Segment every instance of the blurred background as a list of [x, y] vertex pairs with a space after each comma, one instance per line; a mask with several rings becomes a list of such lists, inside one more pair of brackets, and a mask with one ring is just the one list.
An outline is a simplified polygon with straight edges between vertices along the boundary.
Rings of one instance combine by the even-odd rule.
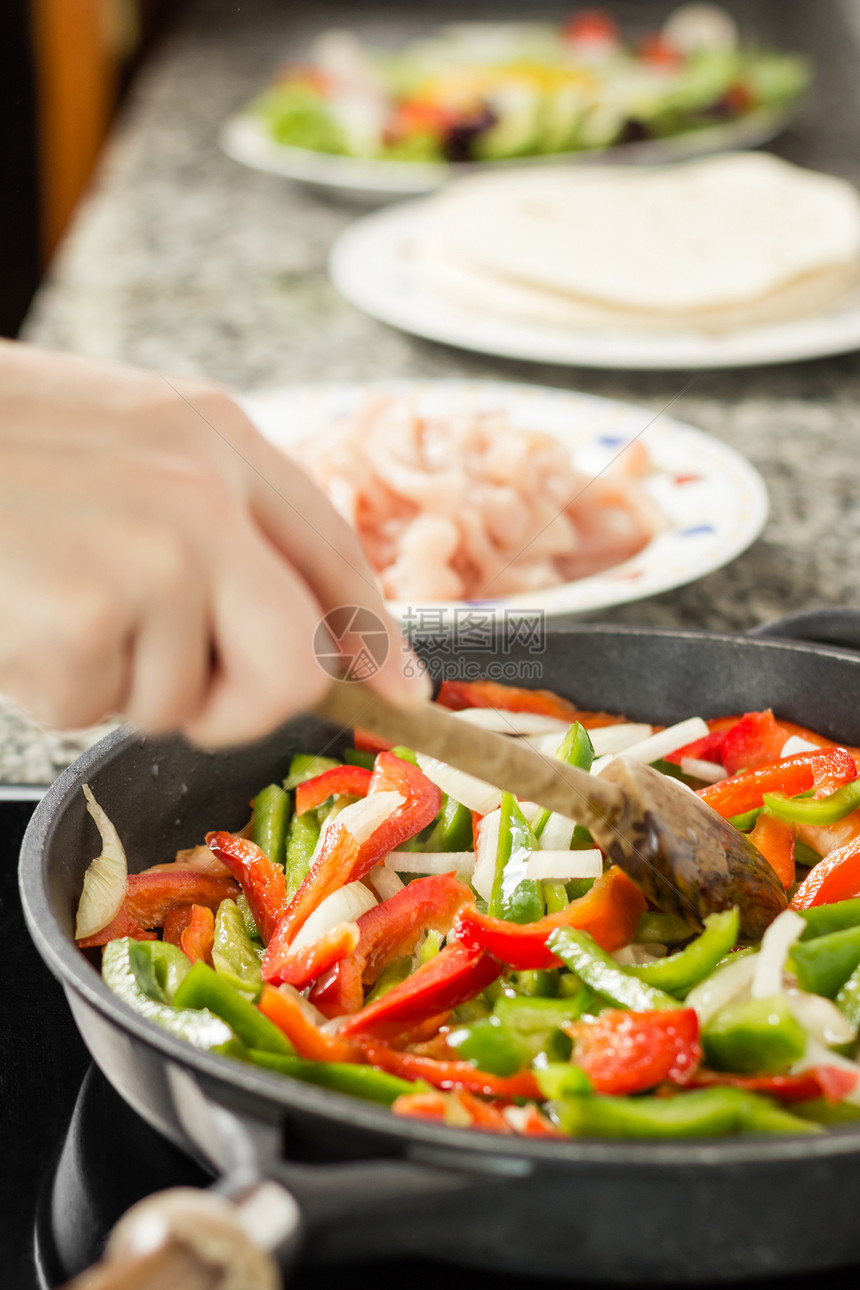
[[[149, 64], [158, 60], [160, 50], [183, 31], [212, 52], [212, 78], [220, 78], [235, 49], [235, 106], [261, 86], [282, 60], [299, 54], [313, 32], [330, 25], [353, 25], [378, 43], [396, 43], [404, 34], [429, 28], [441, 20], [474, 17], [511, 18], [564, 16], [573, 6], [548, 3], [526, 9], [510, 0], [468, 4], [431, 0], [419, 7], [376, 0], [302, 5], [286, 0], [129, 0], [4, 0], [0, 21], [0, 110], [5, 127], [0, 134], [0, 165], [4, 198], [0, 211], [0, 334], [14, 335], [79, 200], [91, 181], [112, 126]], [[744, 0], [725, 6], [764, 44], [810, 54], [818, 71], [812, 91], [789, 135], [777, 149], [790, 156], [819, 123], [814, 164], [827, 170], [830, 157], [845, 157], [845, 134], [852, 131], [856, 112], [858, 5], [853, 0]], [[611, 10], [626, 29], [658, 27], [670, 6], [643, 0], [620, 0]], [[211, 132], [214, 140], [224, 99], [224, 83], [207, 83], [201, 65], [193, 96], [201, 113], [212, 104]], [[181, 137], [185, 123], [177, 118], [171, 128]]]

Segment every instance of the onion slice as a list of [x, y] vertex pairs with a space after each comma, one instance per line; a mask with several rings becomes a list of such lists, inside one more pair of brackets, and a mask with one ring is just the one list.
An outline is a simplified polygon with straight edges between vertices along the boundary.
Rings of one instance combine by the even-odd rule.
[[392, 868], [387, 868], [384, 863], [378, 863], [365, 876], [362, 881], [369, 886], [381, 902], [389, 899], [403, 889], [405, 885]]
[[501, 798], [500, 791], [492, 785], [476, 777], [456, 769], [443, 761], [418, 753], [417, 757], [418, 765], [427, 778], [443, 791], [467, 808], [485, 816], [499, 806]]
[[707, 1023], [722, 1007], [748, 990], [756, 971], [759, 954], [755, 953], [738, 958], [715, 971], [703, 981], [692, 989], [686, 997], [685, 1006], [694, 1008], [698, 1016], [700, 1027], [704, 1027]]
[[707, 760], [684, 757], [680, 763], [680, 768], [683, 773], [709, 784], [718, 782], [728, 777], [726, 770], [721, 764]]
[[290, 951], [297, 950], [311, 945], [332, 929], [342, 923], [355, 922], [378, 903], [371, 891], [360, 881], [348, 883], [325, 898], [309, 916], [290, 943]]
[[600, 877], [603, 871], [603, 855], [598, 849], [560, 850], [541, 849], [530, 854], [527, 863], [527, 874], [530, 879], [544, 880], [567, 881]]
[[822, 1066], [834, 1067], [851, 1073], [858, 1077], [854, 1088], [841, 1099], [853, 1105], [860, 1105], [860, 1065], [849, 1059], [828, 1049], [814, 1039], [809, 1037], [803, 1056], [791, 1068], [791, 1073], [800, 1073], [811, 1068]]
[[107, 926], [114, 918], [122, 905], [128, 886], [127, 858], [117, 831], [104, 811], [97, 802], [87, 783], [82, 786], [88, 810], [101, 835], [102, 851], [89, 865], [84, 876], [82, 892], [77, 911], [75, 933], [77, 939], [92, 936]]
[[650, 724], [642, 723], [623, 722], [613, 725], [597, 728], [588, 732], [596, 756], [600, 756], [620, 753], [640, 743], [652, 735], [653, 729]]
[[794, 942], [802, 935], [806, 928], [806, 922], [799, 914], [787, 908], [771, 923], [764, 933], [751, 984], [751, 998], [764, 999], [783, 992], [783, 976], [787, 955]]
[[510, 712], [506, 710], [490, 708], [472, 708], [455, 711], [453, 715], [459, 719], [493, 732], [514, 736], [533, 736], [554, 734], [564, 735], [569, 727], [569, 723], [543, 714]]
[[478, 826], [475, 870], [472, 879], [472, 885], [480, 897], [488, 902], [491, 898], [495, 875], [500, 831], [501, 813], [500, 809], [496, 809], [483, 817]]
[[393, 851], [386, 858], [384, 863], [387, 871], [433, 875], [454, 872], [470, 880], [474, 872], [476, 860], [475, 853], [471, 851], [457, 852], [437, 852]]
[[[693, 717], [667, 728], [624, 749], [623, 756], [644, 764], [649, 764], [661, 759], [692, 742], [708, 735], [708, 728], [704, 720], [699, 717]], [[592, 768], [592, 773], [600, 773], [618, 753], [598, 758]]]

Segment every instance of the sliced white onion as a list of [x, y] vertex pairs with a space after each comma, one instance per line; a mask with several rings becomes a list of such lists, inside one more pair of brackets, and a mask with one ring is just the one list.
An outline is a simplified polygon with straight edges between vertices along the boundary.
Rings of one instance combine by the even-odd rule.
[[[661, 759], [696, 740], [705, 737], [709, 732], [705, 721], [698, 717], [693, 717], [669, 727], [623, 750], [624, 756], [641, 763], [648, 764]], [[600, 758], [594, 764], [592, 771], [599, 774], [616, 754]]]
[[494, 732], [515, 736], [532, 736], [553, 734], [564, 735], [568, 729], [570, 723], [541, 714], [510, 712], [506, 710], [489, 708], [473, 708], [457, 711], [452, 715], [469, 723]]
[[782, 746], [779, 757], [783, 758], [807, 751], [816, 751], [822, 746], [797, 735], [791, 735]]
[[420, 769], [434, 784], [468, 809], [485, 815], [498, 807], [501, 799], [500, 791], [492, 785], [471, 775], [456, 769], [444, 762], [418, 753], [417, 758]]
[[472, 878], [472, 885], [483, 900], [490, 901], [494, 882], [499, 839], [501, 816], [501, 809], [497, 809], [484, 816], [478, 827], [475, 869]]
[[561, 746], [563, 740], [558, 733], [521, 737], [520, 742], [532, 748], [543, 756], [554, 757]]
[[626, 722], [593, 729], [588, 732], [596, 756], [619, 753], [642, 742], [653, 734], [653, 729], [651, 724]]
[[763, 936], [751, 985], [751, 998], [762, 999], [782, 993], [785, 963], [790, 948], [806, 929], [806, 922], [799, 914], [787, 908], [770, 924]]
[[756, 953], [738, 958], [714, 972], [686, 995], [685, 1006], [694, 1008], [698, 1016], [700, 1026], [704, 1027], [713, 1015], [729, 1002], [748, 991], [751, 982], [755, 974], [759, 955]]
[[321, 1028], [326, 1021], [324, 1015], [303, 995], [292, 985], [284, 983], [276, 988], [298, 1006], [306, 1019], [316, 1026]]
[[569, 849], [575, 826], [574, 821], [556, 812], [551, 812], [538, 840], [538, 845], [541, 850], [554, 851], [561, 851]]
[[384, 862], [373, 867], [362, 881], [369, 884], [380, 901], [385, 901], [398, 893], [405, 885], [392, 868], [386, 867]]
[[569, 881], [577, 879], [596, 878], [603, 872], [603, 854], [597, 849], [584, 849], [582, 850], [542, 850], [533, 852], [529, 855], [527, 863], [528, 878], [542, 880]]
[[387, 856], [384, 863], [387, 870], [408, 873], [433, 874], [444, 874], [454, 871], [470, 880], [474, 872], [476, 859], [474, 852], [427, 852], [393, 851]]
[[794, 1017], [811, 1039], [827, 1046], [839, 1046], [853, 1042], [857, 1035], [857, 1030], [830, 999], [790, 987], [784, 990]]
[[809, 1037], [803, 1056], [791, 1067], [791, 1073], [800, 1073], [808, 1069], [820, 1066], [830, 1066], [845, 1070], [854, 1074], [859, 1079], [854, 1087], [842, 1100], [854, 1105], [860, 1105], [860, 1065], [828, 1049], [814, 1039]]
[[531, 824], [538, 815], [542, 812], [543, 808], [537, 803], [527, 800], [518, 799], [518, 805], [521, 812], [528, 823]]
[[77, 908], [75, 936], [80, 939], [94, 935], [111, 923], [121, 907], [128, 888], [128, 875], [126, 854], [115, 827], [97, 802], [88, 785], [82, 785], [87, 804], [87, 809], [101, 834], [102, 852], [90, 864], [85, 872], [81, 897]]
[[297, 950], [311, 945], [339, 924], [347, 922], [355, 922], [365, 913], [376, 906], [378, 902], [374, 896], [361, 881], [348, 883], [325, 898], [309, 916], [290, 943], [290, 950]]
[[617, 963], [622, 966], [644, 966], [656, 961], [666, 955], [666, 947], [661, 945], [653, 945], [630, 944], [614, 952], [612, 956]]
[[708, 784], [715, 783], [727, 778], [727, 772], [721, 764], [707, 760], [685, 757], [680, 761], [680, 769], [685, 774], [703, 781]]
[[376, 831], [376, 829], [402, 805], [405, 800], [401, 794], [395, 791], [371, 792], [364, 798], [345, 807], [336, 818], [337, 823], [347, 828], [360, 846]]

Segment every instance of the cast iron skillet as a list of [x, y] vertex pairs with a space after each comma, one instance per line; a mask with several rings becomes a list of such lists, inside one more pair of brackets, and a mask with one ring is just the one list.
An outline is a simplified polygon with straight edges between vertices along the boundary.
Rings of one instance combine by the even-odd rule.
[[[106, 738], [62, 775], [37, 809], [23, 843], [20, 876], [25, 915], [39, 951], [65, 988], [75, 1019], [96, 1062], [127, 1101], [155, 1127], [237, 1184], [244, 1178], [267, 1175], [286, 1185], [298, 1202], [296, 1228], [310, 1257], [330, 1261], [415, 1252], [470, 1265], [578, 1280], [665, 1281], [736, 1279], [829, 1268], [860, 1260], [860, 1131], [845, 1129], [812, 1139], [739, 1138], [681, 1143], [519, 1140], [398, 1118], [382, 1108], [199, 1051], [135, 1015], [104, 987], [96, 969], [73, 943], [73, 912], [96, 840], [79, 785], [87, 780], [122, 835], [133, 869], [142, 869], [199, 840], [209, 828], [239, 828], [255, 790], [284, 774], [293, 751], [338, 748], [326, 723], [302, 716], [262, 743], [224, 754], [206, 754], [175, 738], [146, 739], [124, 729]], [[531, 685], [556, 689], [585, 707], [617, 710], [632, 718], [664, 722], [771, 706], [782, 715], [849, 743], [860, 744], [860, 657], [844, 649], [687, 631], [640, 630], [583, 625], [550, 633], [542, 655], [499, 638], [488, 648], [451, 652], [438, 640], [418, 644], [439, 675], [511, 677], [531, 666]], [[860, 613], [823, 624], [827, 639], [860, 644]], [[814, 615], [791, 621], [792, 636], [822, 628]]]

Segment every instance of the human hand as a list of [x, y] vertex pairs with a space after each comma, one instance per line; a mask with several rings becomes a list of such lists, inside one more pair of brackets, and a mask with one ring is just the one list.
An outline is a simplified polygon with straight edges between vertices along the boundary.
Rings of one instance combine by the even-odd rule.
[[393, 699], [407, 702], [426, 697], [430, 689], [390, 617], [356, 536], [301, 469], [261, 437], [235, 402], [221, 389], [128, 368], [108, 367], [6, 341], [0, 346], [0, 689], [50, 725], [79, 727], [119, 713], [150, 732], [176, 728], [208, 746], [258, 737], [322, 696], [330, 679], [314, 655], [313, 634], [325, 612], [343, 605], [365, 606], [378, 616], [388, 633], [387, 657], [369, 683]]

